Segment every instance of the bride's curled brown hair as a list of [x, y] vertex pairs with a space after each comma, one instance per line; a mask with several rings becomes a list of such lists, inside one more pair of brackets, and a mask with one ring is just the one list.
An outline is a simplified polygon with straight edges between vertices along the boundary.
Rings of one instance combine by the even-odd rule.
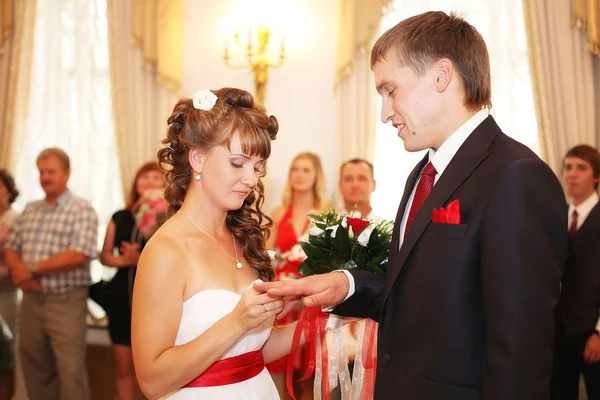
[[[176, 212], [181, 207], [193, 173], [188, 160], [188, 153], [191, 148], [199, 148], [205, 151], [210, 151], [218, 146], [224, 146], [229, 149], [233, 136], [238, 134], [244, 155], [257, 156], [266, 160], [271, 154], [271, 140], [275, 140], [278, 130], [278, 123], [276, 117], [267, 115], [263, 106], [255, 102], [251, 94], [243, 90], [232, 88], [223, 88], [211, 92], [218, 97], [213, 107], [208, 110], [195, 109], [193, 99], [182, 99], [176, 104], [168, 121], [169, 126], [166, 138], [161, 142], [166, 146], [158, 151], [158, 160], [165, 173], [167, 182], [165, 197], [170, 204], [170, 212]], [[270, 259], [265, 247], [265, 241], [268, 236], [268, 228], [273, 221], [261, 211], [264, 200], [263, 172], [260, 177], [254, 191], [249, 194], [240, 209], [229, 211], [226, 220], [227, 227], [237, 239], [245, 259], [258, 271], [262, 280], [271, 281], [275, 278]]]

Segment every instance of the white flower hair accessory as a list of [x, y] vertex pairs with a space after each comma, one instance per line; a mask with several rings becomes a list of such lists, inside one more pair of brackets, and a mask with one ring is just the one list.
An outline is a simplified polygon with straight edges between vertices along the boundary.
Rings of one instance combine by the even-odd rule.
[[193, 99], [193, 105], [195, 109], [207, 111], [212, 109], [216, 103], [218, 97], [214, 93], [207, 89], [202, 90], [198, 91], [194, 94]]

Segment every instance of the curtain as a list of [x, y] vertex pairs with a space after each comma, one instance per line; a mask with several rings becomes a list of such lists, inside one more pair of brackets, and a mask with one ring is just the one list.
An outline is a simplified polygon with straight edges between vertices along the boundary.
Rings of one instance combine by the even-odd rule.
[[338, 42], [336, 58], [336, 82], [341, 80], [353, 71], [354, 63], [365, 51], [370, 51], [370, 44], [374, 34], [378, 32], [380, 21], [386, 6], [392, 0], [371, 0], [367, 1], [359, 0], [338, 0]]
[[374, 122], [377, 117], [377, 93], [374, 88], [373, 79], [373, 74], [370, 68], [369, 53], [364, 49], [351, 64], [352, 72], [343, 77], [338, 83], [335, 89], [338, 119], [337, 131], [338, 165], [351, 158], [359, 157], [372, 161], [374, 156], [376, 126]]
[[375, 137], [375, 121], [377, 110], [376, 101], [376, 92], [373, 87], [373, 76], [370, 67], [370, 51], [374, 35], [378, 32], [380, 21], [389, 0], [374, 0], [370, 1], [350, 0], [338, 0], [338, 44], [336, 58], [336, 69], [335, 92], [337, 107], [337, 116], [336, 139], [338, 148], [337, 155], [337, 165], [341, 165], [346, 160], [358, 157], [372, 161], [374, 157]]
[[156, 73], [156, 78], [158, 83], [176, 91], [180, 88], [182, 73], [183, 31], [183, 0], [133, 0], [132, 29], [135, 44], [142, 50], [144, 61], [144, 66], [150, 70]]
[[84, 0], [37, 0], [28, 106], [21, 123], [15, 126], [14, 135], [23, 139], [18, 152], [16, 179], [21, 194], [14, 205], [21, 210], [26, 203], [44, 196], [39, 184], [36, 157], [42, 149], [49, 147], [59, 147], [66, 151], [71, 161], [71, 174], [68, 186], [73, 193], [90, 201], [98, 214], [100, 223], [100, 240], [104, 235], [104, 229], [112, 214], [124, 205], [115, 149], [112, 108], [110, 94], [110, 77], [108, 63], [108, 38], [105, 2]]
[[598, 84], [594, 75], [594, 57], [587, 51], [588, 45], [585, 37], [571, 27], [571, 5], [569, 0], [559, 0], [550, 2], [543, 0], [524, 0], [524, 12], [526, 23], [529, 53], [542, 152], [545, 159], [554, 170], [559, 174], [564, 154], [574, 145], [585, 143], [596, 147], [600, 144], [597, 136], [598, 101], [595, 97], [594, 83]]
[[13, 18], [14, 0], [0, 0], [0, 48], [2, 48], [4, 42], [10, 38], [13, 34]]
[[1, 31], [0, 50], [0, 168], [6, 168], [13, 172], [16, 168], [18, 149], [22, 139], [12, 133], [23, 123], [27, 107], [29, 95], [29, 83], [36, 4], [35, 0], [25, 1], [0, 0], [0, 27]]
[[[136, 32], [134, 25], [139, 22], [139, 18], [134, 18], [134, 10], [137, 4], [148, 12], [155, 3], [152, 1], [142, 2], [131, 0], [108, 0], [108, 8], [110, 61], [112, 88], [112, 98], [115, 120], [115, 127], [123, 193], [128, 193], [137, 169], [145, 162], [155, 160], [157, 151], [161, 145], [160, 140], [166, 136], [167, 120], [178, 98], [172, 87], [157, 84], [161, 75], [152, 67], [156, 61], [155, 48], [150, 46], [146, 49], [135, 44], [131, 34]], [[153, 36], [137, 36], [137, 44], [148, 44]], [[173, 8], [170, 12], [176, 11], [181, 0], [172, 1]], [[179, 57], [178, 65], [181, 65], [181, 53], [171, 58]], [[175, 41], [173, 45], [175, 49], [182, 44]], [[153, 34], [152, 29], [148, 29], [148, 35]], [[178, 24], [177, 29], [182, 30], [182, 25]]]
[[597, 56], [600, 56], [600, 2], [597, 0], [573, 0], [572, 15], [572, 24], [576, 27], [586, 32], [587, 36], [588, 50]]

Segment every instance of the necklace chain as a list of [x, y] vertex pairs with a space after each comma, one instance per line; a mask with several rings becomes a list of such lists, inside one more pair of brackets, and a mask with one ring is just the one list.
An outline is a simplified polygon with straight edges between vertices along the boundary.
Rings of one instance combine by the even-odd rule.
[[196, 224], [192, 218], [186, 213], [180, 210], [176, 211], [186, 216], [192, 223], [197, 229], [206, 235], [213, 240], [218, 247], [231, 259], [236, 262], [236, 268], [241, 269], [243, 264], [239, 261], [237, 252], [236, 241], [234, 236], [232, 232], [233, 245], [234, 245], [235, 258], [231, 257], [223, 248], [214, 237], [206, 232]]

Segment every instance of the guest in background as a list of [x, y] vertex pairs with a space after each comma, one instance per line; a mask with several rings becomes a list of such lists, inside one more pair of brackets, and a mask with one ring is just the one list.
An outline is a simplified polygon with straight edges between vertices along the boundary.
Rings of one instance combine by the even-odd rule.
[[12, 399], [14, 392], [14, 373], [15, 369], [14, 358], [14, 345], [17, 334], [17, 321], [18, 317], [17, 294], [16, 287], [12, 281], [8, 267], [4, 263], [4, 247], [9, 237], [16, 222], [18, 214], [10, 207], [19, 194], [13, 178], [9, 172], [4, 169], [0, 169], [0, 315], [10, 330], [13, 337], [12, 341], [6, 336], [3, 344], [9, 346], [0, 350], [2, 355], [0, 359], [0, 399]]
[[600, 247], [597, 242], [600, 237], [600, 212], [599, 197], [597, 191], [600, 180], [600, 153], [593, 147], [586, 145], [580, 145], [568, 150], [563, 162], [562, 176], [569, 203], [569, 257], [562, 281], [562, 288], [556, 312], [557, 325], [553, 374], [551, 382], [551, 399], [556, 400], [579, 400], [579, 375], [583, 374], [589, 400], [600, 400]]
[[98, 220], [95, 211], [89, 202], [72, 194], [67, 187], [70, 174], [70, 159], [62, 149], [50, 148], [40, 152], [37, 161], [41, 186], [45, 193], [45, 199], [29, 203], [18, 219], [6, 247], [5, 263], [10, 269], [13, 281], [24, 293], [20, 315], [19, 338], [20, 356], [29, 400], [89, 400], [90, 396], [86, 364], [87, 338], [87, 327], [86, 322], [88, 290], [90, 283], [90, 260], [96, 257]]
[[[297, 155], [292, 161], [283, 195], [283, 204], [273, 211], [273, 225], [269, 239], [267, 243], [267, 248], [276, 250], [279, 256], [275, 266], [276, 280], [289, 279], [296, 279], [303, 276], [297, 270], [303, 259], [304, 255], [299, 244], [300, 239], [307, 234], [310, 223], [308, 215], [317, 212], [327, 212], [330, 204], [325, 193], [325, 179], [321, 161], [318, 155], [309, 152], [305, 152]], [[285, 382], [285, 373], [288, 360], [286, 356], [267, 365], [282, 399], [288, 398]], [[313, 398], [312, 389], [312, 380], [298, 382], [298, 389], [301, 398]], [[300, 314], [300, 308], [277, 322], [277, 326], [286, 325], [296, 320]]]
[[132, 400], [136, 398], [137, 388], [131, 346], [131, 298], [136, 266], [145, 241], [136, 228], [134, 217], [132, 208], [147, 189], [163, 189], [166, 183], [157, 162], [150, 162], [143, 165], [137, 172], [129, 194], [126, 208], [115, 213], [108, 225], [101, 254], [101, 263], [109, 267], [119, 268], [117, 272], [108, 285], [108, 293], [105, 307], [109, 323], [108, 327], [113, 347], [113, 352], [116, 364], [116, 388], [118, 400]]
[[379, 221], [382, 219], [375, 214], [371, 206], [371, 196], [376, 187], [376, 182], [374, 179], [374, 169], [372, 164], [366, 160], [358, 158], [354, 158], [343, 163], [340, 169], [340, 175], [339, 188], [342, 198], [344, 209], [339, 212], [348, 215], [353, 212], [356, 204], [355, 217], [365, 216], [367, 219]]
[[[374, 168], [372, 164], [365, 159], [357, 158], [353, 158], [343, 163], [340, 168], [340, 174], [339, 189], [342, 197], [343, 209], [339, 210], [339, 214], [350, 215], [357, 218], [363, 217], [375, 221], [382, 221], [382, 218], [375, 213], [371, 205], [371, 196], [376, 188], [376, 182], [374, 179]], [[357, 351], [359, 328], [358, 322], [353, 322], [343, 326], [344, 340], [349, 361], [349, 369], [351, 375], [353, 373], [355, 356]]]

